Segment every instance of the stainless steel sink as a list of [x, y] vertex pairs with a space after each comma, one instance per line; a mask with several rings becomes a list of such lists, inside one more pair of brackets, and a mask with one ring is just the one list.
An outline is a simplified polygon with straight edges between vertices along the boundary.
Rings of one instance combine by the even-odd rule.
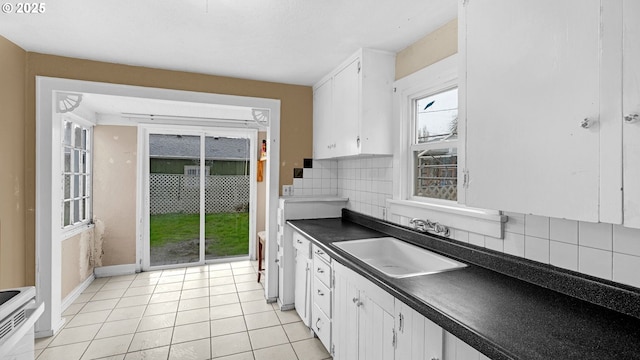
[[467, 265], [457, 261], [392, 237], [384, 237], [380, 238], [375, 238], [345, 241], [332, 244], [388, 276], [396, 278], [402, 278], [435, 273], [457, 269], [466, 267]]

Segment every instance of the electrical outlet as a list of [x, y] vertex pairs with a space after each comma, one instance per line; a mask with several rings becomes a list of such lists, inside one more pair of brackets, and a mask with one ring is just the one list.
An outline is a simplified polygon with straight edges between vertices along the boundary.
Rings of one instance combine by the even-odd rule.
[[293, 194], [293, 185], [283, 185], [282, 188], [282, 195], [285, 196], [292, 196]]

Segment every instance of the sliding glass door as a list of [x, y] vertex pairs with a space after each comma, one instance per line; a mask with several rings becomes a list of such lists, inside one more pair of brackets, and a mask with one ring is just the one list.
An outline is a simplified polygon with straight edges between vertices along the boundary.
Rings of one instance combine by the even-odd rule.
[[148, 238], [147, 267], [167, 267], [201, 263], [234, 257], [248, 257], [255, 241], [252, 230], [255, 226], [255, 182], [251, 175], [255, 158], [255, 131], [211, 130], [150, 129], [147, 135], [148, 163]]

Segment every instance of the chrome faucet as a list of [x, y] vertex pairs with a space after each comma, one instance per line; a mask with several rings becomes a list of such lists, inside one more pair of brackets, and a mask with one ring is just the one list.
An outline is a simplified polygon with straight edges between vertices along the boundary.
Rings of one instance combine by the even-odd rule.
[[409, 221], [409, 224], [413, 226], [416, 231], [423, 232], [432, 232], [445, 237], [449, 237], [450, 231], [448, 227], [441, 224], [437, 222], [433, 222], [427, 219], [426, 220], [414, 218]]

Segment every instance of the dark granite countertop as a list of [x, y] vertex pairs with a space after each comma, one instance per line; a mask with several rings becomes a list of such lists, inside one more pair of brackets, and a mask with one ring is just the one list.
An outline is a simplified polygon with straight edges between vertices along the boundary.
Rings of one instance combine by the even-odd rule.
[[[337, 261], [367, 278], [445, 329], [492, 359], [640, 359], [640, 320], [637, 314], [638, 289], [623, 286], [619, 289], [611, 282], [600, 282], [590, 277], [545, 266], [541, 267], [527, 260], [513, 258], [469, 245], [429, 235], [418, 234], [405, 228], [347, 212], [348, 217], [330, 219], [292, 220], [287, 222], [308, 237]], [[468, 267], [452, 271], [399, 279], [387, 277], [333, 245], [334, 242], [384, 236], [393, 236], [467, 263]], [[553, 286], [535, 285], [535, 279], [545, 278], [539, 273], [546, 271], [553, 274], [547, 277]], [[478, 265], [484, 261], [498, 269], [507, 268], [514, 272], [513, 276]], [[574, 292], [584, 298], [595, 297], [593, 302], [568, 295]], [[620, 307], [621, 311], [605, 307], [598, 303]], [[620, 305], [615, 301], [629, 303]], [[552, 290], [554, 286], [562, 292]], [[524, 281], [528, 277], [534, 281]]]

